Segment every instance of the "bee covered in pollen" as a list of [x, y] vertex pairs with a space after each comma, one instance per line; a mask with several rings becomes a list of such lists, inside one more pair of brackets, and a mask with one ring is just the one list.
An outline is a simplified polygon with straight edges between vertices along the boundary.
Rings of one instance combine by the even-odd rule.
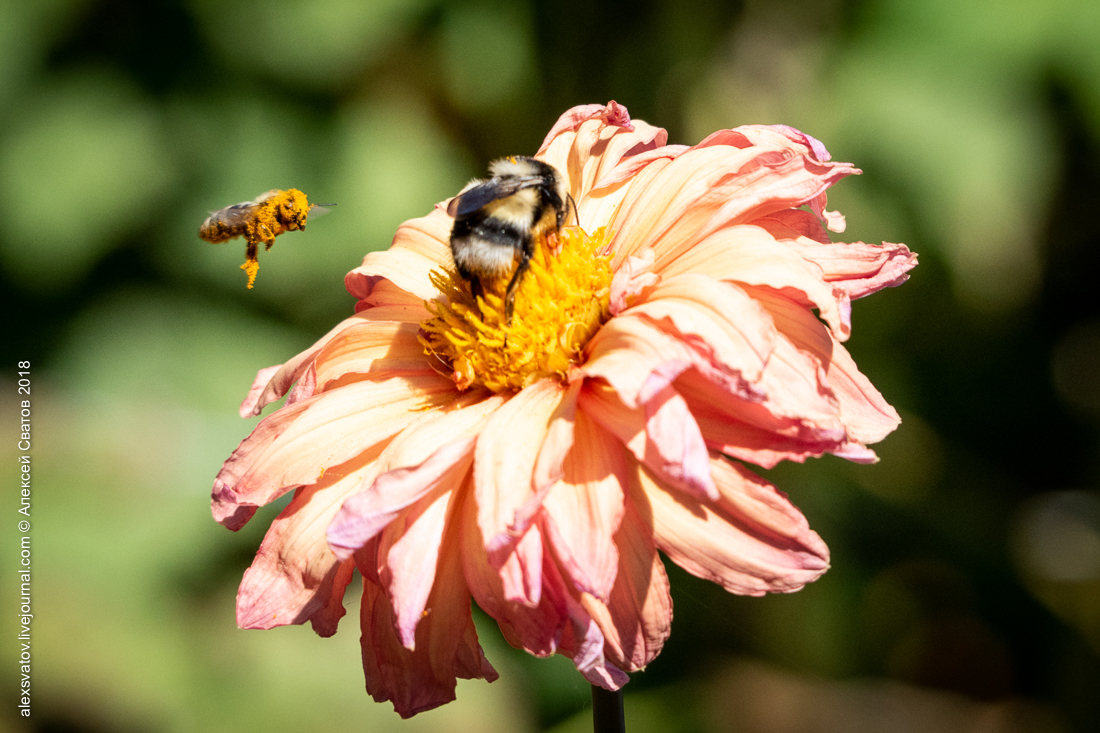
[[530, 157], [512, 156], [493, 161], [489, 167], [492, 178], [472, 180], [449, 204], [447, 211], [455, 220], [450, 238], [452, 254], [459, 275], [470, 282], [475, 296], [482, 290], [482, 278], [497, 278], [509, 272], [518, 256], [518, 262], [505, 291], [506, 314], [510, 321], [516, 291], [535, 251], [538, 242], [558, 233], [564, 222], [570, 197], [563, 177], [553, 166]]
[[227, 241], [238, 236], [244, 236], [246, 243], [246, 262], [240, 267], [248, 274], [247, 288], [252, 289], [258, 270], [258, 245], [263, 242], [267, 251], [271, 248], [277, 236], [288, 231], [305, 230], [308, 216], [323, 213], [336, 204], [309, 204], [306, 195], [298, 189], [276, 190], [266, 192], [253, 200], [236, 204], [211, 213], [200, 227], [199, 234], [201, 239], [215, 244]]

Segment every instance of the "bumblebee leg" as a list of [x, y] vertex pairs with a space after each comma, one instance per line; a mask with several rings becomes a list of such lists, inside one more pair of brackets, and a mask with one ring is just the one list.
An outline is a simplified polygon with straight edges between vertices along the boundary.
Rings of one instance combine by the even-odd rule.
[[514, 305], [515, 296], [523, 276], [530, 265], [532, 254], [529, 250], [529, 244], [522, 253], [520, 262], [515, 271], [506, 289], [505, 302], [505, 310], [507, 323], [511, 323], [512, 316]]
[[258, 249], [257, 242], [248, 239], [246, 246], [246, 261], [240, 268], [246, 272], [248, 277], [247, 288], [252, 289], [258, 270]]
[[266, 225], [260, 222], [259, 227], [263, 229], [264, 235], [260, 238], [265, 244], [265, 251], [269, 251], [275, 241], [275, 236]]

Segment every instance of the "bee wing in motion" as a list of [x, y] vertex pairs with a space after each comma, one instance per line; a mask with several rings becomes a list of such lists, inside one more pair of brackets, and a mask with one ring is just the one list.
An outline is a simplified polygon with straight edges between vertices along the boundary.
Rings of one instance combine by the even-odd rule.
[[494, 201], [509, 197], [521, 190], [542, 184], [542, 179], [538, 177], [510, 177], [504, 178], [494, 178], [474, 186], [459, 194], [448, 204], [447, 213], [453, 217], [466, 216], [480, 209]]
[[338, 204], [332, 203], [328, 204], [311, 204], [307, 212], [307, 216], [309, 219], [329, 213], [332, 207], [334, 207]]
[[205, 227], [215, 223], [234, 229], [241, 227], [251, 218], [260, 204], [256, 201], [249, 201], [232, 205], [216, 211], [211, 211], [209, 216], [203, 225]]

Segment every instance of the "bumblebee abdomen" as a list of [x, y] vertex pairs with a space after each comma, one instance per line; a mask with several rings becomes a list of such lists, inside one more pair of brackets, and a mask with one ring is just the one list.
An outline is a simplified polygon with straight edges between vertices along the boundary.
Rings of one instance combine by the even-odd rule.
[[511, 268], [516, 253], [522, 250], [529, 236], [528, 230], [519, 228], [511, 222], [479, 211], [479, 215], [455, 222], [451, 239], [451, 247], [455, 262], [460, 274], [468, 279], [472, 276], [499, 276]]

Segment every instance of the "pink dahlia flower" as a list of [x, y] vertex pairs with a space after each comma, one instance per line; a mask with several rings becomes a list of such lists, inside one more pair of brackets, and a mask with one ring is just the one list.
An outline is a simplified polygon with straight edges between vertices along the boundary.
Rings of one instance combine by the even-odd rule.
[[832, 453], [860, 463], [876, 460], [867, 446], [894, 430], [900, 420], [841, 346], [850, 331], [850, 300], [904, 281], [917, 260], [903, 244], [832, 243], [825, 230], [843, 231], [843, 217], [825, 209], [827, 187], [858, 169], [832, 161], [820, 141], [786, 126], [747, 126], [715, 133], [695, 146], [666, 145], [666, 131], [629, 118], [626, 108], [614, 103], [573, 107], [553, 126], [537, 155], [564, 174], [577, 211], [560, 234], [546, 238], [517, 292], [514, 318], [504, 318], [500, 282], [476, 299], [452, 269], [446, 203], [400, 227], [389, 251], [373, 252], [345, 279], [357, 312], [289, 362], [261, 370], [240, 411], [249, 417], [290, 390], [286, 404], [263, 420], [227, 461], [213, 484], [213, 514], [230, 529], [240, 528], [259, 507], [293, 489], [293, 499], [271, 526], [238, 592], [237, 621], [244, 629], [310, 622], [320, 636], [332, 635], [345, 611], [341, 600], [356, 568], [363, 577], [362, 654], [368, 692], [406, 717], [453, 700], [457, 677], [495, 679], [471, 620], [471, 598], [497, 622], [509, 643], [538, 656], [565, 654], [591, 683], [615, 690], [656, 657], [670, 631], [673, 604], [659, 551], [687, 571], [743, 595], [796, 591], [828, 569], [829, 549], [784, 494], [746, 468]]

